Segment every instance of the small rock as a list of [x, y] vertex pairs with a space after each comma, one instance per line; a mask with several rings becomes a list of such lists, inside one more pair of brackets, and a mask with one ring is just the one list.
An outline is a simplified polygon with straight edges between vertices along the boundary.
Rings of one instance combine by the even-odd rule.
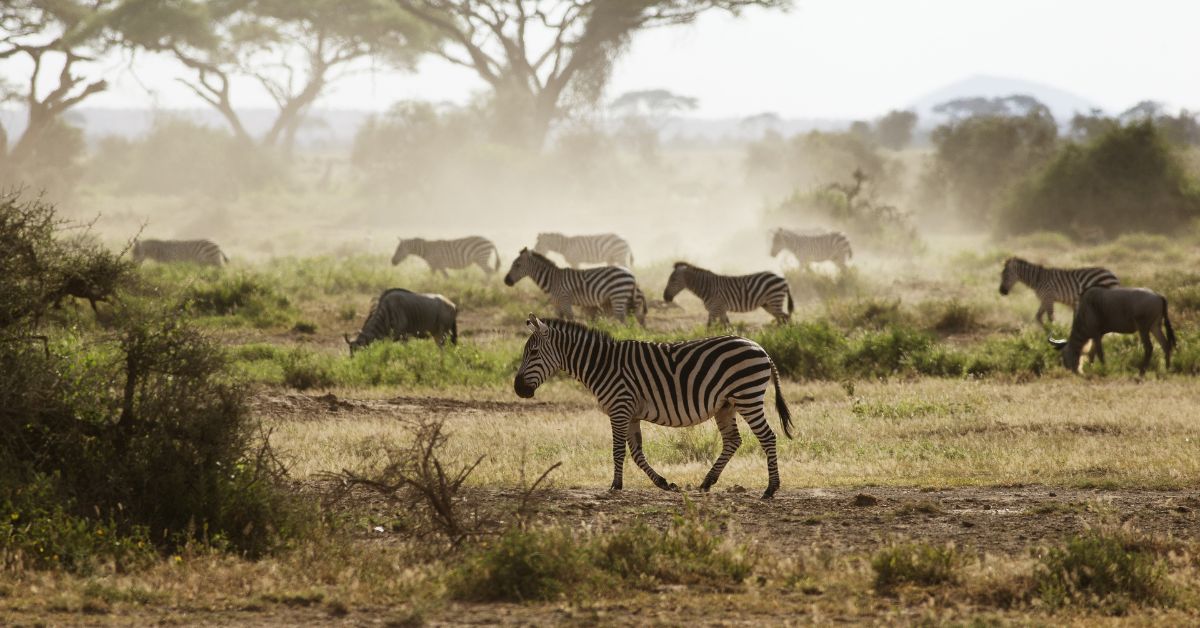
[[748, 490], [744, 487], [736, 484], [725, 489], [727, 493], [744, 493]]
[[975, 526], [975, 523], [971, 521], [967, 520], [963, 520], [960, 525], [965, 528], [971, 528]]
[[879, 502], [878, 498], [864, 493], [858, 493], [853, 500], [853, 505], [859, 507], [868, 507], [877, 505]]
[[384, 527], [380, 526], [375, 526], [374, 528], [373, 526], [373, 531], [377, 533], [384, 533], [385, 531]]
[[1177, 512], [1182, 513], [1187, 513], [1191, 511], [1192, 510], [1188, 507], [1183, 505], [1180, 505], [1175, 508], [1176, 513]]
[[1057, 495], [1057, 493], [1052, 491], [1048, 493], [1048, 496], [1052, 497], [1056, 497]]

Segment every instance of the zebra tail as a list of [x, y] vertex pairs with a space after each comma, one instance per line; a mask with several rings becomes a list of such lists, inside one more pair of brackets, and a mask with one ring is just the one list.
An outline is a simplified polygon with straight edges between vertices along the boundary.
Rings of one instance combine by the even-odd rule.
[[772, 375], [774, 382], [776, 397], [776, 406], [784, 432], [789, 439], [793, 438], [792, 429], [792, 424], [790, 411], [783, 396], [780, 383], [780, 376], [776, 366], [772, 360], [771, 363]]
[[1166, 298], [1162, 296], [1162, 312], [1168, 343], [1172, 350], [1176, 347], [1176, 336], [1168, 316], [1168, 304]]
[[500, 265], [500, 255], [497, 248], [493, 244], [493, 252], [495, 255], [495, 259], [493, 267], [493, 272], [499, 271]]
[[450, 339], [452, 344], [456, 346], [458, 338], [458, 331], [457, 322], [456, 320], [451, 324], [450, 335]]
[[787, 299], [788, 313], [791, 314], [794, 312], [794, 303], [792, 295], [789, 287], [787, 294]]

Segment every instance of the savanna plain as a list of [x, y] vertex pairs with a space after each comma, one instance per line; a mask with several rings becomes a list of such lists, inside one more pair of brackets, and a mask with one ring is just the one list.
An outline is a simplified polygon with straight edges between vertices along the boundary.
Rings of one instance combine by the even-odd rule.
[[[25, 559], [10, 550], [0, 584], [0, 619], [6, 624], [563, 624], [958, 623], [974, 625], [1021, 624], [1192, 623], [1200, 606], [1199, 457], [1195, 412], [1198, 402], [1200, 294], [1183, 268], [1196, 267], [1199, 236], [1127, 236], [1103, 245], [1078, 246], [1054, 234], [1000, 240], [950, 238], [898, 263], [867, 257], [845, 271], [783, 264], [798, 305], [791, 324], [775, 326], [764, 312], [734, 316], [735, 330], [761, 343], [778, 363], [796, 426], [795, 439], [783, 438], [774, 412], [783, 487], [773, 500], [758, 499], [766, 480], [765, 457], [743, 424], [743, 445], [710, 493], [696, 489], [721, 446], [713, 423], [685, 429], [644, 427], [647, 458], [680, 492], [658, 491], [634, 465], [626, 464], [625, 490], [611, 493], [611, 435], [607, 418], [582, 386], [560, 377], [524, 401], [511, 392], [529, 313], [549, 314], [549, 301], [528, 281], [511, 288], [475, 268], [440, 279], [415, 260], [393, 268], [384, 254], [342, 253], [233, 263], [222, 269], [148, 263], [139, 268], [129, 298], [189, 302], [185, 312], [249, 391], [249, 414], [306, 530], [255, 558], [188, 542], [155, 559], [115, 557], [72, 569], [13, 569]], [[1037, 303], [1028, 288], [1003, 298], [996, 292], [1003, 260], [1015, 251], [1066, 266], [1104, 261], [1132, 285], [1156, 285], [1167, 295], [1181, 340], [1170, 369], [1157, 349], [1150, 373], [1136, 377], [1141, 347], [1132, 337], [1109, 337], [1107, 362], [1068, 373], [1032, 318]], [[445, 294], [459, 304], [459, 343], [440, 349], [428, 340], [375, 344], [351, 357], [342, 334], [354, 332], [381, 290], [396, 286]], [[646, 328], [601, 319], [591, 322], [620, 338], [672, 340], [705, 334], [703, 305], [689, 294], [672, 307], [657, 300], [671, 260], [654, 260], [633, 270], [652, 301]], [[82, 341], [111, 324], [105, 304], [96, 315], [84, 304], [50, 312]], [[1060, 306], [1052, 333], [1064, 337], [1070, 313]]]

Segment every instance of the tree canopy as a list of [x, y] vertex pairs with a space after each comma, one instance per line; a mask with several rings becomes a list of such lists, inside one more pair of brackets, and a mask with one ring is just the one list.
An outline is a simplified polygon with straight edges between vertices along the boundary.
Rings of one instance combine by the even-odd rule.
[[618, 2], [594, 0], [394, 0], [400, 6], [437, 31], [444, 39], [435, 53], [450, 62], [471, 69], [491, 87], [493, 103], [498, 116], [496, 127], [504, 130], [504, 140], [541, 145], [549, 126], [575, 105], [596, 102], [606, 86], [613, 63], [635, 32], [652, 27], [689, 23], [708, 10], [720, 10], [736, 13], [749, 6], [775, 8], [788, 6], [791, 0], [631, 0]]

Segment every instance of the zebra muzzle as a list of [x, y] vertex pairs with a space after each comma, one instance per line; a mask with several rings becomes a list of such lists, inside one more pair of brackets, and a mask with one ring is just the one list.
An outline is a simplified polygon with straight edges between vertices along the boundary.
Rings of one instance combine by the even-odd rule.
[[534, 398], [535, 388], [524, 381], [519, 377], [514, 380], [514, 390], [517, 396], [524, 399]]

